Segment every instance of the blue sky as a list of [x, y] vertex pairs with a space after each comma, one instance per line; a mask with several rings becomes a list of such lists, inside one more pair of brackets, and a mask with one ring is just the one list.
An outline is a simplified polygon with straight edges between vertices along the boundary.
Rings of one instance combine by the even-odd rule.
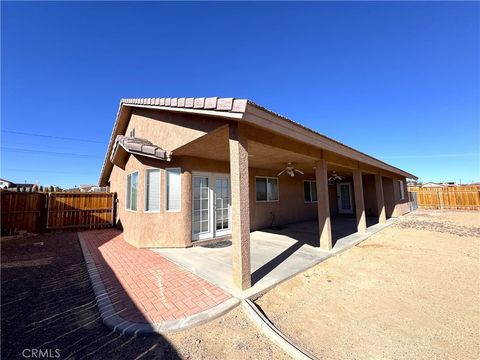
[[[244, 3], [74, 2], [2, 2], [1, 47], [1, 177], [18, 182], [36, 182], [64, 187], [97, 182], [120, 97], [170, 97], [213, 96], [248, 98], [340, 141], [419, 176], [422, 181], [479, 181], [480, 94], [479, 51], [479, 3], [420, 2]], [[17, 132], [89, 140], [81, 141], [26, 135]]]

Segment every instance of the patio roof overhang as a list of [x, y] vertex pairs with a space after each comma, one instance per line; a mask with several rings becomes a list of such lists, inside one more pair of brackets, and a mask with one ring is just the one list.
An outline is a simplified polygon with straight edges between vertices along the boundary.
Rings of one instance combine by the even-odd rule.
[[339, 156], [357, 164], [356, 167], [360, 163], [368, 167], [375, 167], [411, 179], [417, 179], [416, 176], [352, 148], [267, 109], [245, 99], [223, 98], [212, 97], [214, 98], [158, 98], [122, 99], [119, 108], [113, 131], [111, 137], [108, 151], [103, 166], [99, 182], [102, 186], [107, 183], [113, 165], [109, 158], [115, 142], [116, 136], [124, 133], [128, 124], [130, 117], [133, 108], [145, 108], [171, 112], [196, 114], [215, 117], [250, 125], [269, 132], [270, 137], [280, 135], [293, 140], [300, 144], [311, 146], [327, 154]]
[[120, 167], [123, 169], [127, 161], [129, 155], [138, 155], [152, 158], [165, 161], [170, 161], [170, 153], [158, 146], [145, 139], [117, 135], [110, 157], [110, 162], [115, 165]]

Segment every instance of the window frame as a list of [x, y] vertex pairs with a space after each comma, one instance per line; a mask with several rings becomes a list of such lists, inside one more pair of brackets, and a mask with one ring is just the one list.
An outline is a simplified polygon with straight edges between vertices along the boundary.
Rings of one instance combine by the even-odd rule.
[[[255, 176], [255, 201], [258, 202], [264, 203], [269, 202], [278, 202], [280, 199], [280, 194], [279, 179], [278, 177], [260, 176]], [[265, 179], [266, 181], [266, 193], [267, 199], [265, 200], [258, 200], [257, 197], [257, 178]], [[268, 179], [272, 179], [276, 180], [277, 184], [277, 199], [273, 200], [269, 200], [268, 189]]]
[[397, 180], [397, 181], [399, 185], [399, 199], [401, 200], [405, 200], [405, 196], [404, 181], [402, 180]]
[[[125, 183], [126, 188], [125, 197], [126, 201], [125, 202], [125, 210], [128, 211], [133, 212], [137, 212], [138, 210], [138, 186], [139, 176], [139, 172], [140, 171], [136, 170], [131, 172], [126, 175], [126, 185]], [[137, 175], [137, 190], [136, 205], [136, 209], [132, 211], [132, 185], [131, 176], [136, 173]], [[130, 177], [130, 200], [128, 205], [127, 203], [128, 193], [128, 177]]]
[[[168, 212], [181, 212], [181, 208], [182, 208], [181, 204], [182, 198], [182, 178], [181, 173], [182, 175], [181, 167], [173, 167], [169, 168], [165, 168], [165, 201], [164, 199], [165, 205], [165, 211]], [[179, 208], [177, 209], [168, 209], [168, 188], [169, 178], [168, 178], [170, 170], [178, 170], [179, 172]]]
[[[159, 213], [161, 210], [161, 200], [162, 186], [161, 187], [162, 180], [161, 182], [162, 173], [160, 168], [150, 167], [145, 169], [144, 174], [144, 212], [147, 213]], [[148, 196], [148, 188], [149, 190], [148, 181], [148, 172], [152, 172], [150, 171], [158, 171], [159, 173], [159, 203], [158, 210], [148, 210], [147, 208], [148, 200], [147, 202]]]
[[[316, 187], [316, 180], [304, 180], [303, 183], [309, 183], [310, 198], [312, 199], [312, 193], [313, 195], [312, 189], [312, 185], [310, 184], [314, 183]], [[313, 201], [314, 200], [307, 201], [305, 198], [305, 187], [303, 187], [303, 189], [304, 203], [309, 204], [314, 203], [318, 203], [318, 197], [316, 193], [317, 200]]]

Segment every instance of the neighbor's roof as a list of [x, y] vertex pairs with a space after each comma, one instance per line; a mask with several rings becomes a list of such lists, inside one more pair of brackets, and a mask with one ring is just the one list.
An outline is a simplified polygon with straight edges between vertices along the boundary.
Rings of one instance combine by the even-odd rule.
[[132, 108], [146, 108], [159, 110], [203, 115], [224, 118], [224, 119], [250, 122], [273, 131], [285, 133], [298, 140], [335, 153], [341, 151], [341, 155], [412, 179], [417, 179], [416, 176], [402, 170], [339, 142], [288, 118], [274, 112], [246, 99], [208, 97], [192, 98], [133, 98], [121, 99], [116, 119], [103, 165], [99, 181], [100, 185], [106, 183], [113, 166], [109, 158], [116, 143], [116, 136], [124, 134], [129, 120]]

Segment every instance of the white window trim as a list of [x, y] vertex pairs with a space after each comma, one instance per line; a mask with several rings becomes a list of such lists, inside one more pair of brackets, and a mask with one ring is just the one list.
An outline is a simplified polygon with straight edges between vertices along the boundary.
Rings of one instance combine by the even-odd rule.
[[[127, 180], [125, 186], [126, 191], [125, 194], [125, 207], [126, 211], [133, 212], [137, 212], [138, 210], [138, 188], [137, 189], [137, 210], [132, 210], [131, 208], [132, 202], [132, 195], [131, 197], [132, 192], [130, 192], [130, 209], [128, 208], [127, 207], [127, 203], [126, 201], [128, 189], [127, 190], [128, 181], [129, 180]], [[127, 177], [132, 175], [133, 174], [137, 173], [138, 175], [138, 181], [140, 180], [139, 177], [139, 171], [137, 170], [127, 174], [126, 179], [127, 179]], [[132, 183], [130, 180], [130, 188], [132, 184]], [[137, 186], [138, 186], [138, 182], [137, 181]]]
[[[313, 203], [317, 203], [318, 201], [318, 197], [317, 195], [317, 200], [315, 201], [306, 201], [305, 198], [304, 187], [303, 190], [304, 203], [309, 204]], [[304, 184], [306, 182], [311, 183], [315, 183], [316, 185], [316, 180], [304, 180]], [[312, 199], [312, 189], [310, 184], [310, 195]]]
[[[182, 194], [182, 172], [180, 167], [175, 167], [171, 168], [165, 168], [165, 198], [164, 202], [165, 206], [165, 211], [174, 213], [177, 212], [181, 212]], [[170, 170], [179, 170], [180, 174], [179, 196], [179, 209], [177, 209], [171, 210], [167, 209], [168, 203], [167, 204], [168, 198], [168, 171]]]
[[[278, 177], [260, 176], [255, 176], [255, 201], [258, 202], [262, 203], [271, 202], [278, 202], [280, 198], [280, 192], [279, 179]], [[266, 180], [267, 190], [266, 188], [267, 194], [267, 200], [257, 200], [257, 184], [256, 179], [259, 178], [266, 179], [267, 181]], [[275, 200], [269, 200], [268, 198], [268, 179], [273, 179], [277, 180], [277, 199]]]
[[400, 192], [399, 194], [400, 200], [405, 200], [405, 193], [404, 184], [403, 180], [397, 180], [400, 185], [399, 192]]
[[[162, 189], [161, 182], [162, 184], [161, 178], [162, 172], [160, 168], [150, 167], [145, 169], [144, 174], [144, 212], [147, 213], [159, 213], [161, 210], [161, 197]], [[152, 171], [153, 170], [158, 170], [159, 172], [159, 195], [160, 199], [159, 200], [159, 209], [157, 210], [147, 210], [147, 195], [148, 197], [147, 188], [148, 190], [147, 183], [148, 177], [147, 175], [148, 171]]]

